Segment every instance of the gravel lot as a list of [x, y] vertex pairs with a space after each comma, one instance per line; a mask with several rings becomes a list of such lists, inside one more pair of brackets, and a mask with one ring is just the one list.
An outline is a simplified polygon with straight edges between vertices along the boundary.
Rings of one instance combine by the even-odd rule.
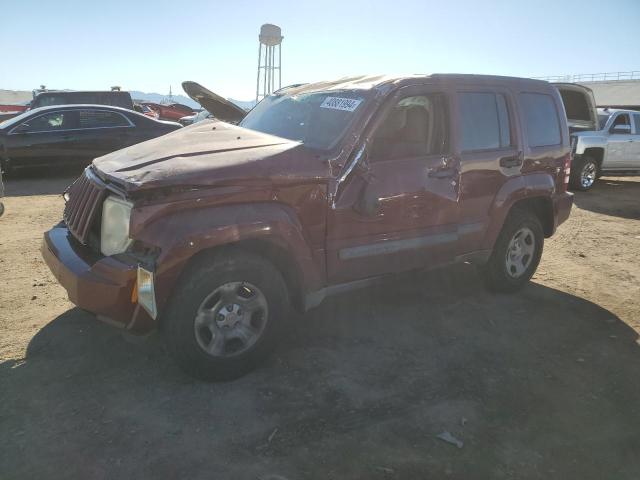
[[[6, 479], [370, 479], [450, 478], [455, 479], [638, 479], [640, 473], [640, 178], [603, 178], [591, 192], [578, 194], [571, 218], [545, 246], [542, 263], [531, 285], [515, 296], [493, 295], [484, 291], [473, 269], [464, 266], [334, 298], [300, 319], [270, 361], [254, 373], [231, 383], [205, 384], [186, 377], [165, 356], [157, 336], [130, 338], [71, 305], [42, 261], [39, 252], [41, 234], [60, 219], [63, 204], [59, 194], [78, 172], [40, 178], [25, 176], [7, 181], [6, 214], [0, 220], [0, 476]], [[446, 431], [464, 443], [461, 449], [436, 437]]]

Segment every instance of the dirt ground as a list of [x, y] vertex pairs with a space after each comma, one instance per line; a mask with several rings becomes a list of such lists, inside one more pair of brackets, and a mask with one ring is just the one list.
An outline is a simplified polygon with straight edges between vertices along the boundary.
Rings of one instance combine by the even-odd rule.
[[[463, 266], [334, 298], [298, 320], [270, 361], [254, 373], [231, 383], [206, 384], [187, 378], [166, 357], [157, 336], [133, 340], [73, 306], [39, 257], [41, 234], [60, 219], [63, 203], [59, 194], [76, 174], [8, 180], [5, 215], [0, 222], [0, 479], [10, 479], [396, 479], [553, 479], [640, 479], [640, 178], [603, 178], [591, 192], [577, 194], [571, 217], [545, 245], [542, 263], [532, 283], [519, 295], [493, 295], [484, 291], [473, 268]], [[461, 449], [436, 437], [446, 431], [464, 443]]]

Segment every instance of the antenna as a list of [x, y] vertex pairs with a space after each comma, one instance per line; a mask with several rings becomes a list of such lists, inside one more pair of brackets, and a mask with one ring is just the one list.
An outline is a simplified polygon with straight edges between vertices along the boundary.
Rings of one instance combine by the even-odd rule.
[[[261, 26], [259, 37], [259, 49], [257, 79], [256, 94], [256, 103], [263, 98], [271, 94], [272, 92], [281, 88], [281, 43], [284, 37], [281, 34], [281, 28], [272, 24], [265, 24]], [[278, 73], [277, 89], [276, 87], [275, 73], [277, 69]], [[263, 53], [263, 44], [264, 46], [264, 56]], [[276, 55], [276, 46], [277, 48], [277, 58]]]

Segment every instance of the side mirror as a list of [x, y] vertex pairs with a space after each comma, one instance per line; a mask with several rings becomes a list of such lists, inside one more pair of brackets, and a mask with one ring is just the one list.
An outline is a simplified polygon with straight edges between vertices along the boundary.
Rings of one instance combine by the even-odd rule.
[[[365, 141], [359, 148], [355, 154], [353, 158], [351, 158], [349, 162], [344, 169], [337, 181], [338, 185], [344, 182], [346, 179], [357, 166], [364, 161], [366, 161], [367, 155], [367, 145]], [[368, 166], [366, 169], [368, 170]]]
[[618, 125], [611, 127], [610, 132], [610, 133], [615, 134], [631, 134], [631, 126], [629, 125]]

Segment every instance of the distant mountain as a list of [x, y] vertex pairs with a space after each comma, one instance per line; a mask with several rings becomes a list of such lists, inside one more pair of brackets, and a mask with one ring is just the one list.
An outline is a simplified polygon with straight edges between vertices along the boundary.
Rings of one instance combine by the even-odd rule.
[[[166, 95], [155, 93], [148, 93], [137, 91], [130, 91], [131, 96], [135, 100], [145, 101], [159, 103], [168, 96]], [[173, 95], [173, 102], [180, 103], [189, 106], [189, 107], [198, 109], [202, 108], [199, 104], [191, 99], [191, 98], [184, 95]], [[252, 109], [256, 101], [242, 101], [229, 98], [228, 100], [246, 110]]]

